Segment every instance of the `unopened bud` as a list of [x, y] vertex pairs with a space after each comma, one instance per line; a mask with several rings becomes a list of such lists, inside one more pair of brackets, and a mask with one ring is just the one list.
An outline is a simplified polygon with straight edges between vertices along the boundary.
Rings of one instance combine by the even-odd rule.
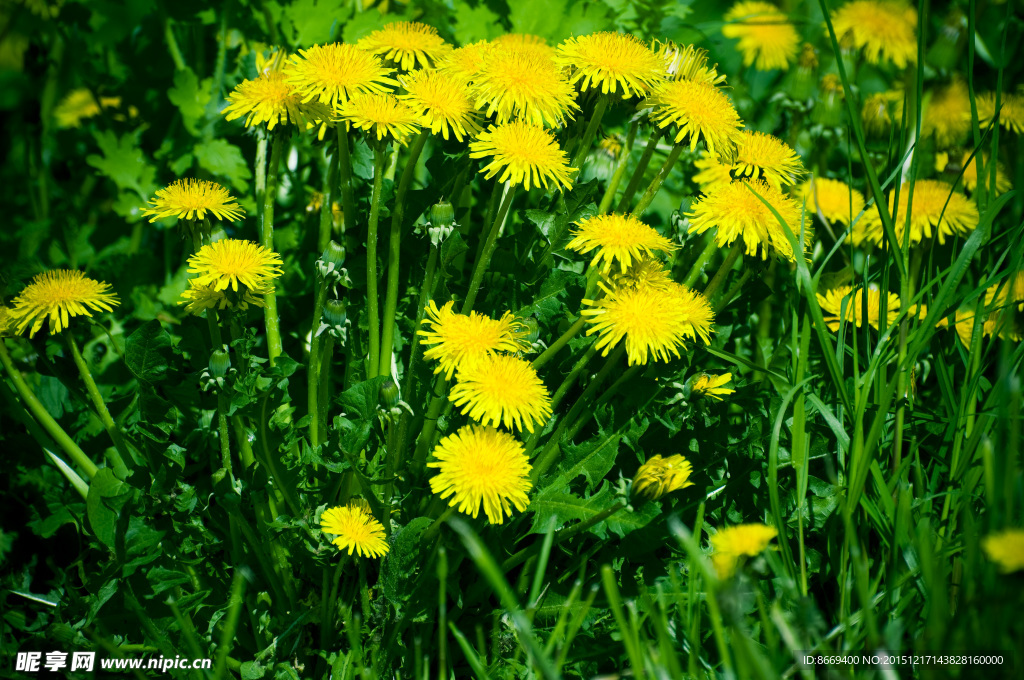
[[347, 315], [347, 306], [344, 301], [333, 299], [326, 302], [323, 312], [324, 321], [331, 326], [344, 326]]
[[209, 363], [209, 369], [210, 375], [214, 378], [224, 378], [231, 366], [230, 356], [225, 350], [215, 350], [211, 355]]
[[455, 210], [451, 203], [443, 199], [430, 208], [430, 221], [433, 226], [449, 226], [453, 224], [455, 219]]
[[324, 251], [321, 258], [327, 265], [333, 265], [333, 269], [337, 269], [343, 266], [345, 259], [345, 250], [343, 246], [332, 240], [328, 245]]
[[398, 386], [391, 378], [381, 384], [379, 392], [379, 401], [381, 406], [389, 410], [397, 406], [399, 402], [399, 390]]

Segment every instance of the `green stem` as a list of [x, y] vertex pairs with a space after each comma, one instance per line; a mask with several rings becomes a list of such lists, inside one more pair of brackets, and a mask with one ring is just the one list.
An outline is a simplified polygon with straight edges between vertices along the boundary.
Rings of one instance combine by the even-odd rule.
[[243, 595], [245, 587], [245, 579], [241, 570], [237, 569], [234, 576], [229, 600], [228, 609], [218, 648], [214, 677], [219, 679], [224, 675], [229, 653], [235, 638], [243, 602]]
[[540, 355], [532, 363], [535, 370], [538, 370], [552, 358], [585, 327], [586, 319], [581, 314], [580, 318]]
[[255, 459], [251, 443], [249, 442], [247, 430], [241, 416], [237, 414], [231, 417], [231, 422], [239, 448], [240, 457], [244, 468], [249, 468], [255, 463]]
[[320, 371], [318, 401], [318, 409], [319, 437], [320, 441], [326, 441], [328, 437], [329, 425], [329, 410], [330, 398], [329, 393], [331, 370], [335, 341], [333, 336], [328, 335], [324, 340], [319, 363]]
[[506, 188], [505, 193], [490, 229], [480, 257], [475, 265], [468, 293], [461, 310], [462, 315], [468, 314], [473, 308], [484, 275], [496, 248], [498, 235], [501, 230], [513, 199], [516, 192], [516, 186], [509, 184]]
[[308, 413], [310, 418], [309, 438], [311, 447], [316, 449], [320, 443], [318, 398], [321, 369], [321, 355], [320, 348], [321, 338], [318, 332], [321, 323], [322, 313], [329, 285], [327, 279], [322, 277], [318, 287], [314, 303], [314, 308], [307, 380]]
[[367, 380], [379, 376], [380, 340], [380, 330], [377, 267], [377, 248], [380, 199], [387, 155], [385, 147], [374, 150], [374, 172], [370, 214], [367, 235], [367, 284], [369, 331], [369, 364], [367, 368]]
[[661, 135], [661, 129], [655, 129], [651, 133], [644, 151], [617, 207], [616, 213], [624, 213], [627, 209], [641, 182], [652, 157], [657, 147], [658, 141]]
[[[418, 330], [421, 325], [427, 301], [432, 298], [439, 248], [431, 244], [423, 283], [420, 292], [415, 326]], [[412, 347], [410, 359], [401, 392], [402, 399], [416, 401], [412, 391], [419, 389], [415, 378], [417, 365], [422, 354], [422, 344], [417, 341], [414, 333], [411, 343]], [[403, 412], [400, 423], [398, 446], [400, 454], [404, 452], [412, 417], [409, 413]]]
[[692, 266], [682, 285], [692, 288], [694, 284], [701, 274], [704, 267], [711, 258], [714, 252], [717, 250], [718, 246], [713, 236], [712, 236], [694, 264]]
[[[284, 137], [282, 133], [273, 133], [272, 148], [266, 175], [266, 184], [263, 204], [261, 244], [269, 250], [274, 250], [274, 209], [277, 190], [278, 173], [283, 147]], [[282, 353], [283, 347], [280, 331], [275, 287], [271, 282], [269, 292], [264, 295], [265, 309], [265, 323], [267, 335], [269, 365], [274, 366], [276, 358]]]
[[423, 469], [432, 443], [437, 424], [437, 420], [446, 401], [448, 381], [443, 374], [439, 374], [433, 383], [433, 395], [426, 414], [423, 427], [419, 436], [414, 456], [414, 467], [419, 470]]
[[583, 164], [590, 149], [594, 138], [606, 111], [610, 95], [600, 94], [599, 93], [596, 104], [588, 125], [585, 131], [579, 148], [573, 161], [572, 166], [582, 171]]
[[327, 158], [328, 169], [323, 186], [319, 229], [318, 252], [322, 253], [327, 248], [332, 236], [334, 190], [338, 183], [339, 163], [338, 155], [334, 155]]
[[347, 230], [355, 226], [356, 220], [355, 203], [352, 184], [352, 162], [346, 124], [340, 122], [337, 126], [337, 144], [339, 161], [338, 165], [343, 214], [343, 229]]
[[632, 149], [639, 124], [639, 119], [632, 123], [628, 132], [626, 144], [619, 159], [618, 164], [602, 198], [597, 214], [606, 214], [610, 209], [616, 193], [628, 166], [628, 160]]
[[742, 246], [740, 240], [736, 240], [725, 259], [703, 293], [709, 302], [713, 302], [713, 297], [724, 283], [730, 271], [741, 254]]
[[652, 180], [646, 191], [631, 214], [634, 217], [640, 217], [647, 209], [653, 201], [658, 192], [670, 173], [675, 163], [683, 150], [683, 146], [677, 144], [672, 149], [661, 168]]
[[4, 341], [0, 338], [0, 359], [22, 401], [46, 432], [85, 474], [87, 478], [91, 480], [99, 469], [53, 418], [48, 412], [25, 381], [22, 375], [13, 364]]
[[399, 268], [402, 224], [405, 210], [405, 197], [415, 175], [416, 166], [428, 135], [428, 131], [422, 131], [415, 138], [410, 149], [410, 154], [403, 172], [395, 195], [389, 243], [389, 255], [387, 289], [383, 322], [383, 333], [381, 343], [381, 357], [378, 375], [390, 375], [395, 328], [399, 281]]
[[94, 380], [89, 368], [76, 343], [71, 332], [67, 331], [63, 334], [74, 361], [86, 386], [87, 391], [100, 418], [117, 451], [114, 465], [119, 469], [124, 468], [124, 460], [130, 457], [127, 445], [119, 428], [109, 412]]

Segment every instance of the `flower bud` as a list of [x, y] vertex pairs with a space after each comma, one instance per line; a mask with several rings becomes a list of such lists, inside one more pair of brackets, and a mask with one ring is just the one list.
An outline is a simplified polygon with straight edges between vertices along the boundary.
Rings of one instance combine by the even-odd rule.
[[397, 406], [399, 402], [399, 390], [398, 385], [391, 379], [387, 379], [381, 386], [379, 390], [379, 402], [382, 407], [389, 410]]
[[208, 368], [210, 375], [214, 378], [224, 378], [231, 366], [230, 355], [222, 349], [220, 350], [215, 350], [211, 355]]
[[347, 315], [347, 306], [344, 301], [333, 299], [326, 302], [323, 311], [323, 318], [326, 323], [331, 326], [344, 326]]
[[430, 221], [433, 226], [449, 226], [453, 224], [455, 220], [455, 213], [454, 208], [451, 203], [443, 199], [436, 204], [430, 207]]
[[345, 250], [343, 246], [332, 240], [328, 245], [321, 256], [321, 260], [329, 266], [333, 266], [335, 270], [343, 266], [345, 258]]
[[842, 124], [842, 101], [844, 97], [844, 91], [840, 78], [834, 74], [826, 74], [822, 79], [820, 85], [820, 94], [811, 113], [812, 121], [827, 128], [833, 128]]

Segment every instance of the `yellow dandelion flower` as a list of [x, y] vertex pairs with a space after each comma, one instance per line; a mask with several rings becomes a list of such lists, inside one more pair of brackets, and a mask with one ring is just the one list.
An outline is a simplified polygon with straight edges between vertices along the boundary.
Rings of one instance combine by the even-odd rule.
[[888, 132], [890, 126], [899, 124], [902, 116], [902, 109], [904, 93], [897, 90], [892, 90], [873, 94], [865, 98], [861, 113], [862, 120], [866, 131], [870, 134], [879, 135]]
[[736, 158], [732, 172], [735, 177], [763, 178], [767, 183], [778, 189], [785, 185], [789, 185], [800, 178], [805, 172], [800, 158], [792, 148], [776, 137], [763, 133], [744, 130], [740, 135], [737, 145]]
[[722, 387], [732, 380], [732, 374], [728, 373], [719, 375], [702, 373], [693, 380], [690, 385], [691, 395], [705, 395], [709, 398], [716, 401], [722, 401], [722, 397], [732, 394], [736, 391], [730, 388]]
[[389, 546], [386, 540], [384, 526], [371, 515], [363, 503], [353, 502], [345, 506], [338, 506], [325, 510], [321, 516], [320, 527], [324, 533], [336, 536], [331, 542], [341, 551], [347, 550], [348, 556], [354, 553], [360, 557], [380, 558], [389, 552]]
[[502, 424], [509, 429], [526, 430], [533, 433], [535, 424], [542, 427], [552, 414], [548, 391], [530, 362], [512, 355], [489, 354], [475, 361], [459, 367], [456, 384], [450, 391], [449, 398], [462, 413], [485, 425], [491, 423], [495, 426]]
[[514, 120], [526, 121], [539, 126], [559, 127], [579, 108], [575, 101], [575, 90], [554, 62], [535, 53], [519, 50], [503, 45], [497, 45], [492, 49], [484, 53], [484, 66], [473, 79], [472, 94], [475, 101], [475, 107], [485, 112], [486, 117], [494, 116], [496, 123], [500, 124]]
[[693, 163], [699, 171], [691, 177], [703, 193], [708, 193], [719, 186], [731, 183], [733, 179], [731, 172], [732, 167], [729, 163], [724, 163], [715, 155], [703, 151], [700, 158]]
[[187, 313], [198, 315], [208, 309], [216, 309], [223, 310], [229, 308], [245, 311], [249, 305], [264, 307], [264, 300], [260, 296], [267, 293], [270, 289], [262, 289], [252, 290], [245, 288], [238, 293], [228, 290], [217, 290], [213, 284], [202, 286], [196, 286], [190, 282], [189, 287], [183, 292], [178, 304], [185, 304]]
[[884, 60], [891, 62], [898, 68], [903, 68], [916, 61], [917, 45], [916, 31], [917, 11], [902, 0], [853, 0], [842, 7], [832, 16], [832, 23], [838, 40], [851, 40], [854, 47], [863, 50], [868, 63], [877, 64]]
[[330, 120], [332, 113], [331, 109], [317, 100], [305, 102], [280, 68], [287, 57], [282, 53], [275, 53], [257, 78], [239, 83], [228, 96], [228, 105], [221, 112], [229, 122], [245, 115], [245, 127], [258, 126], [266, 123], [268, 130], [273, 130], [278, 123], [291, 124], [305, 128], [315, 123]]
[[652, 500], [656, 500], [671, 492], [693, 486], [689, 479], [692, 473], [692, 465], [683, 455], [674, 455], [664, 458], [659, 454], [652, 457], [640, 466], [633, 480], [632, 489], [634, 493]]
[[70, 318], [79, 315], [92, 316], [92, 311], [110, 311], [119, 304], [118, 296], [112, 292], [109, 284], [86, 277], [82, 272], [74, 270], [54, 270], [37, 274], [21, 293], [12, 300], [10, 311], [10, 323], [19, 335], [29, 329], [30, 337], [34, 336], [48, 318], [48, 330], [51, 335], [58, 333], [68, 327]]
[[606, 154], [609, 158], [613, 160], [619, 156], [623, 149], [623, 140], [618, 135], [611, 135], [603, 138], [598, 145], [598, 149], [602, 152]]
[[556, 58], [556, 49], [547, 44], [547, 40], [540, 36], [529, 34], [507, 33], [498, 36], [491, 41], [492, 46], [499, 47], [522, 53], [528, 54], [553, 64]]
[[[1000, 96], [999, 122], [1002, 127], [1017, 134], [1024, 132], [1024, 95], [1007, 93]], [[983, 128], [991, 125], [996, 113], [995, 93], [983, 93], [977, 97], [976, 104], [980, 124]], [[970, 116], [969, 109], [967, 114], [968, 120]]]
[[827, 178], [815, 178], [800, 185], [793, 193], [796, 198], [807, 202], [807, 210], [819, 212], [827, 221], [849, 226], [865, 207], [865, 199], [863, 194], [841, 181]]
[[745, 556], [754, 557], [764, 551], [778, 534], [777, 529], [763, 524], [743, 524], [722, 529], [712, 536], [710, 540], [713, 550], [712, 561], [720, 578], [728, 578], [734, 574], [741, 558]]
[[530, 334], [528, 326], [508, 312], [496, 320], [474, 311], [468, 315], [458, 314], [453, 311], [454, 302], [450, 301], [439, 309], [432, 299], [426, 306], [423, 324], [432, 328], [417, 331], [422, 345], [430, 347], [423, 353], [426, 360], [438, 359], [439, 364], [433, 373], [444, 373], [446, 378], [450, 380], [456, 368], [469, 365], [486, 356], [502, 351], [515, 353], [528, 351], [531, 344], [524, 339]]
[[809, 217], [798, 202], [762, 180], [749, 180], [743, 179], [715, 188], [692, 206], [692, 212], [686, 215], [690, 221], [690, 231], [702, 233], [717, 226], [715, 238], [720, 247], [728, 246], [738, 239], [743, 239], [746, 255], [756, 255], [760, 249], [761, 258], [767, 259], [770, 253], [792, 262], [796, 262], [796, 256], [786, 233], [770, 209], [758, 197], [763, 197], [781, 216], [798, 241], [803, 227], [805, 247], [809, 249], [813, 238]]
[[529, 477], [531, 466], [523, 445], [510, 434], [491, 428], [470, 425], [441, 440], [433, 452], [434, 461], [427, 462], [427, 466], [438, 469], [438, 474], [430, 479], [431, 490], [442, 499], [451, 498], [449, 505], [474, 518], [478, 517], [481, 506], [490, 524], [502, 524], [505, 516], [512, 517], [512, 507], [521, 512], [530, 504], [528, 494], [532, 487]]
[[797, 57], [799, 36], [794, 26], [780, 9], [769, 3], [756, 0], [744, 0], [735, 4], [725, 15], [726, 24], [722, 29], [723, 36], [734, 39], [739, 39], [738, 49], [742, 53], [745, 67], [754, 65], [756, 69], [763, 71], [775, 69], [788, 69], [789, 63]]
[[[966, 152], [937, 152], [936, 157], [936, 171], [945, 172], [951, 175], [958, 175], [963, 168], [963, 173], [961, 177], [965, 190], [972, 193], [976, 190], [978, 183], [978, 177], [977, 158], [972, 156], [969, 165], [964, 165], [970, 155]], [[1004, 193], [1012, 188], [1012, 184], [1007, 175], [1002, 162], [996, 161], [996, 191], [998, 195]], [[986, 152], [983, 156], [983, 161], [986, 185], [990, 180], [991, 165], [989, 156]]]
[[626, 286], [635, 288], [649, 286], [667, 288], [676, 283], [671, 278], [671, 273], [661, 261], [649, 255], [642, 255], [633, 261], [629, 268], [622, 272], [611, 272], [611, 282], [615, 288]]
[[469, 145], [471, 158], [492, 157], [489, 163], [480, 170], [488, 180], [500, 172], [499, 182], [509, 181], [513, 185], [523, 184], [528, 191], [533, 186], [542, 186], [547, 190], [549, 179], [559, 191], [572, 188], [573, 176], [578, 170], [568, 165], [567, 154], [559, 147], [552, 134], [541, 127], [520, 121], [515, 121], [501, 125], [494, 126], [478, 135], [476, 140]]
[[260, 245], [250, 241], [230, 239], [223, 239], [204, 246], [188, 259], [188, 273], [195, 275], [191, 280], [192, 285], [199, 287], [209, 286], [218, 291], [226, 290], [230, 286], [232, 291], [239, 292], [239, 285], [251, 291], [263, 291], [270, 287], [273, 280], [281, 276], [283, 263], [279, 255]]
[[971, 124], [971, 109], [968, 88], [962, 79], [956, 77], [948, 86], [934, 93], [924, 111], [921, 132], [923, 137], [934, 136], [938, 148], [947, 148], [961, 144], [966, 140]]
[[[940, 244], [944, 243], [946, 236], [962, 235], [975, 229], [980, 221], [977, 206], [962, 193], [954, 190], [951, 184], [937, 180], [919, 180], [914, 184], [910, 228], [910, 243], [914, 244], [933, 237], [933, 229]], [[868, 239], [876, 244], [881, 243], [884, 233], [881, 218], [877, 210], [871, 210], [854, 226], [853, 241], [856, 246]], [[904, 183], [901, 187], [895, 227], [896, 238], [902, 243], [906, 226], [906, 219], [910, 188]], [[895, 189], [889, 193], [889, 212], [893, 214], [895, 195]]]
[[718, 85], [726, 81], [726, 76], [717, 73], [717, 64], [711, 68], [707, 64], [708, 54], [706, 50], [690, 45], [679, 45], [670, 40], [662, 42], [654, 40], [654, 47], [663, 64], [664, 72], [669, 79], [676, 80], [686, 80], [705, 83], [712, 86]]
[[558, 47], [556, 61], [560, 66], [571, 69], [570, 83], [574, 84], [581, 81], [580, 88], [582, 92], [599, 89], [604, 94], [620, 94], [624, 100], [634, 96], [646, 96], [652, 87], [665, 79], [664, 62], [654, 51], [633, 35], [613, 32], [599, 32], [588, 35], [568, 38]]
[[[831, 315], [824, 318], [825, 322], [831, 331], [838, 331], [842, 319], [859, 327], [863, 327], [865, 298], [863, 288], [854, 289], [848, 285], [833, 288], [822, 293], [817, 293], [816, 298], [821, 309]], [[881, 298], [879, 290], [875, 287], [870, 287], [867, 292], [866, 306], [867, 323], [878, 330]], [[886, 293], [886, 326], [892, 325], [898, 314], [901, 302], [898, 296], [892, 293]]]
[[483, 69], [487, 53], [494, 49], [494, 45], [487, 41], [480, 41], [457, 48], [444, 57], [438, 66], [438, 70], [450, 75], [466, 83], [471, 83]]
[[357, 128], [365, 131], [379, 142], [387, 138], [391, 139], [401, 145], [405, 145], [409, 137], [415, 135], [419, 130], [420, 116], [409, 106], [394, 95], [386, 94], [368, 94], [351, 98], [342, 107], [340, 113], [342, 118]]
[[[1016, 323], [1012, 312], [998, 309], [987, 314], [984, 318], [981, 325], [982, 336], [994, 337], [1019, 342], [1022, 338], [1021, 330]], [[973, 338], [975, 311], [969, 307], [956, 310], [954, 317], [954, 328], [962, 345], [969, 350]], [[949, 325], [949, 318], [943, 318], [935, 326], [946, 329]]]
[[16, 334], [15, 322], [10, 309], [4, 305], [0, 305], [0, 338], [10, 336]]
[[442, 39], [435, 27], [417, 22], [396, 21], [386, 25], [359, 40], [356, 46], [360, 49], [375, 55], [382, 56], [386, 62], [391, 62], [404, 71], [410, 71], [416, 68], [434, 68], [453, 48]]
[[575, 223], [577, 228], [573, 231], [573, 239], [564, 247], [584, 254], [596, 249], [597, 251], [590, 264], [595, 266], [601, 263], [601, 273], [607, 274], [616, 260], [622, 272], [630, 267], [631, 263], [646, 254], [653, 254], [657, 252], [673, 252], [676, 248], [674, 244], [655, 230], [631, 215], [608, 214], [591, 217]]
[[982, 549], [990, 560], [998, 564], [1002, 573], [1011, 573], [1024, 569], [1024, 529], [1006, 529], [1000, 532], [986, 536], [981, 542]]
[[986, 289], [984, 304], [991, 309], [1001, 309], [1012, 306], [1010, 301], [1017, 306], [1018, 311], [1024, 311], [1024, 272], [1017, 272], [1011, 281], [1007, 282], [1004, 281], [993, 285]]
[[317, 45], [305, 50], [300, 49], [298, 55], [293, 55], [284, 70], [287, 82], [295, 88], [305, 103], [315, 99], [336, 111], [351, 98], [358, 95], [387, 93], [400, 84], [390, 76], [394, 69], [385, 68], [377, 57], [350, 44], [336, 44]]
[[674, 80], [659, 85], [643, 105], [652, 108], [651, 119], [663, 129], [673, 125], [678, 126], [674, 139], [677, 144], [689, 135], [691, 152], [696, 150], [698, 141], [703, 140], [710, 153], [729, 154], [739, 139], [742, 122], [731, 101], [719, 88], [702, 81]]
[[624, 338], [629, 365], [646, 364], [650, 360], [667, 362], [673, 357], [679, 357], [687, 339], [694, 340], [699, 336], [703, 342], [709, 343], [714, 321], [714, 313], [707, 298], [687, 287], [674, 282], [619, 286], [611, 288], [600, 282], [605, 295], [596, 301], [584, 299], [581, 314], [593, 325], [586, 334], [601, 334], [595, 346], [605, 356]]
[[464, 84], [454, 76], [444, 71], [422, 70], [410, 75], [405, 81], [406, 93], [398, 96], [419, 118], [422, 125], [430, 128], [432, 133], [436, 135], [440, 132], [445, 140], [449, 139], [449, 128], [457, 140], [461, 142], [464, 136], [473, 137], [481, 131], [476, 112]]
[[207, 212], [216, 219], [233, 222], [242, 218], [244, 211], [224, 187], [216, 183], [204, 180], [188, 179], [180, 179], [162, 189], [156, 191], [156, 196], [148, 201], [153, 206], [142, 211], [142, 216], [151, 216], [150, 222], [169, 217], [175, 217], [180, 220], [198, 223], [207, 219]]
[[83, 88], [79, 88], [68, 93], [53, 109], [53, 115], [58, 127], [63, 128], [76, 128], [80, 126], [82, 121], [100, 114], [102, 109], [90, 90]]

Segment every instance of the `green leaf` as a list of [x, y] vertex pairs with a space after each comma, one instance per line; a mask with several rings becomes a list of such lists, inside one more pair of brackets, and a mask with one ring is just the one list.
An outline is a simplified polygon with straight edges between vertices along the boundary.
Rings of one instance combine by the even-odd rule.
[[[549, 486], [543, 490], [531, 501], [530, 508], [534, 513], [533, 523], [529, 533], [545, 533], [551, 517], [555, 517], [555, 525], [560, 526], [572, 520], [584, 521], [592, 518], [612, 507], [617, 502], [606, 483], [598, 493], [586, 498], [564, 491], [564, 487]], [[600, 522], [589, 530], [602, 538], [607, 538], [606, 522]]]
[[490, 10], [482, 1], [476, 8], [471, 7], [466, 3], [458, 3], [455, 10], [454, 33], [458, 44], [465, 45], [482, 40], [488, 40], [501, 35], [504, 31], [499, 20], [499, 16]]
[[468, 246], [458, 231], [453, 231], [441, 244], [440, 256], [441, 272], [446, 276], [451, 276], [450, 269], [457, 258], [468, 251]]
[[190, 578], [188, 574], [180, 571], [172, 570], [157, 566], [147, 571], [146, 576], [155, 594], [159, 594], [174, 587], [190, 582]]
[[291, 23], [292, 44], [301, 47], [332, 42], [337, 34], [339, 23], [345, 23], [352, 11], [352, 3], [341, 0], [297, 0], [286, 8], [284, 20]]
[[593, 490], [604, 478], [614, 464], [617, 454], [621, 435], [613, 433], [589, 440], [578, 446], [567, 443], [562, 445], [563, 459], [558, 468], [561, 474], [552, 482], [563, 487], [581, 474], [586, 477], [588, 491]]
[[111, 130], [101, 132], [96, 132], [94, 136], [103, 156], [94, 154], [85, 157], [87, 163], [115, 182], [120, 190], [133, 192], [142, 199], [148, 198], [155, 190], [155, 182], [156, 170], [138, 147], [140, 130], [128, 132], [118, 138]]
[[206, 109], [210, 99], [212, 80], [208, 78], [201, 82], [191, 68], [187, 67], [185, 69], [176, 71], [174, 78], [174, 87], [168, 90], [168, 98], [180, 110], [185, 127], [192, 136], [197, 137], [201, 134], [198, 128], [198, 123], [205, 118]]
[[193, 149], [196, 160], [201, 167], [220, 177], [226, 178], [235, 189], [240, 192], [245, 192], [249, 186], [247, 182], [251, 177], [251, 172], [240, 148], [222, 139], [216, 139], [205, 143], [197, 144]]
[[91, 481], [88, 497], [86, 502], [88, 522], [94, 533], [101, 542], [109, 548], [113, 549], [117, 522], [120, 510], [130, 497], [132, 493], [131, 487], [118, 479], [110, 468], [101, 468]]
[[125, 347], [125, 364], [138, 380], [151, 383], [156, 382], [164, 378], [168, 370], [167, 350], [171, 347], [171, 337], [163, 328], [159, 321], [150, 320], [128, 337]]
[[392, 535], [390, 550], [381, 569], [384, 596], [390, 601], [405, 601], [410, 597], [415, 587], [417, 580], [413, 575], [418, 566], [425, 563], [427, 555], [432, 549], [432, 545], [424, 545], [420, 540], [423, 533], [433, 522], [429, 517], [418, 517]]
[[566, 12], [567, 0], [520, 0], [510, 3], [509, 19], [514, 33], [531, 34], [550, 39], [558, 35], [562, 19]]

